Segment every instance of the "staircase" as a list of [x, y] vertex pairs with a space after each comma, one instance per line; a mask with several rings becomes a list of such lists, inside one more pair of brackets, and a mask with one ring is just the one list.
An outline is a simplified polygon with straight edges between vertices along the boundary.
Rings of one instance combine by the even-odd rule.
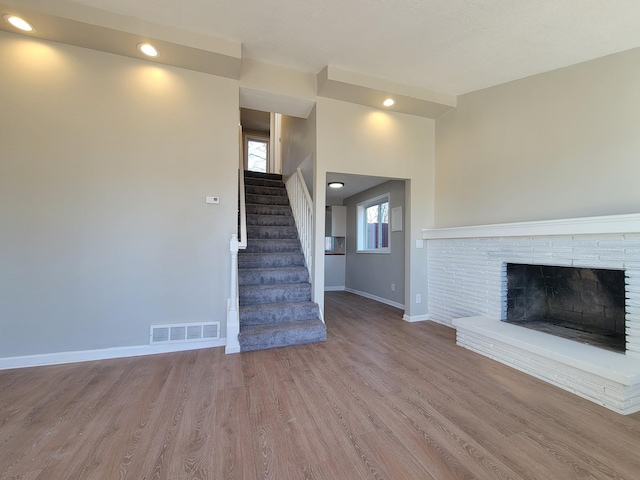
[[238, 339], [242, 352], [324, 341], [326, 337], [325, 323], [319, 317], [319, 306], [311, 301], [311, 284], [288, 199], [281, 175], [252, 172], [246, 171], [245, 176], [247, 239], [247, 248], [238, 254], [239, 312], [240, 329]]

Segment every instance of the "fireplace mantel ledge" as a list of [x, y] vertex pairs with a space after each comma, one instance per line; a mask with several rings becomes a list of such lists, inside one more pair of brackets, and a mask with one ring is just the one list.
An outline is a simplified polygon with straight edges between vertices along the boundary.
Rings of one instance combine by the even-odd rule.
[[626, 214], [624, 215], [616, 215], [553, 220], [496, 224], [430, 229], [422, 229], [422, 238], [426, 240], [501, 237], [538, 236], [571, 235], [619, 234], [626, 233], [640, 233], [640, 214]]

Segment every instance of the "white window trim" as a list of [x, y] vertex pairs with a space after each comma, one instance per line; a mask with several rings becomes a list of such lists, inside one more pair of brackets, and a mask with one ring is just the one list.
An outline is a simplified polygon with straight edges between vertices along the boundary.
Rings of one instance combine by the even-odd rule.
[[364, 237], [364, 212], [367, 207], [382, 203], [381, 200], [385, 199], [389, 204], [389, 215], [391, 212], [391, 199], [390, 192], [371, 198], [357, 204], [356, 233], [356, 253], [373, 254], [391, 254], [391, 231], [388, 232], [388, 247], [373, 249], [365, 249], [361, 248]]

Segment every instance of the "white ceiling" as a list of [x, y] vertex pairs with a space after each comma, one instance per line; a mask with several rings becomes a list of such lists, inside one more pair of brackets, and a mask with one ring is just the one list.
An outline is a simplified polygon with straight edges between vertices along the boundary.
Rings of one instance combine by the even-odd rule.
[[464, 93], [640, 46], [640, 0], [343, 0], [180, 0], [75, 0], [76, 3], [241, 43], [243, 57], [315, 73], [330, 65], [375, 77], [455, 95]]

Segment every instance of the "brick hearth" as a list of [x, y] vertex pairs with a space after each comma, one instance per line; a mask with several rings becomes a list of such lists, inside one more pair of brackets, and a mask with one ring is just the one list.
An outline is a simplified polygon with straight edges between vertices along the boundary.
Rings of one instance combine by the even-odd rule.
[[[640, 411], [640, 215], [624, 215], [607, 217], [444, 229], [424, 231], [424, 238], [428, 240], [429, 314], [431, 320], [458, 327], [458, 344], [543, 379], [621, 413]], [[616, 269], [625, 270], [626, 310], [626, 354], [611, 352], [501, 322], [507, 315], [506, 263]], [[594, 361], [584, 363], [590, 356]]]

